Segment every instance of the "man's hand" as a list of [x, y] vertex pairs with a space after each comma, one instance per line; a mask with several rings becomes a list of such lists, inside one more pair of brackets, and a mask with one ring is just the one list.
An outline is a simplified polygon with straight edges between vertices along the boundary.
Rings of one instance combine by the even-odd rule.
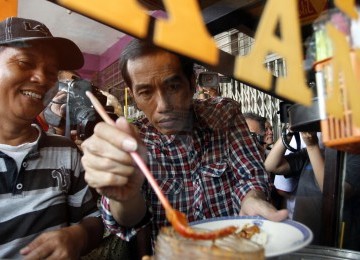
[[301, 136], [305, 143], [307, 147], [312, 146], [318, 145], [318, 140], [317, 133], [315, 132], [301, 132]]
[[264, 194], [260, 191], [252, 190], [246, 195], [241, 204], [241, 208], [240, 215], [243, 216], [249, 215], [250, 216], [260, 216], [273, 221], [282, 221], [288, 217], [288, 212], [286, 209], [278, 210], [270, 203], [265, 200]]
[[79, 239], [79, 237], [71, 235], [74, 234], [68, 230], [70, 228], [62, 228], [62, 229], [55, 231], [46, 232], [42, 234], [20, 251], [20, 252], [24, 257], [24, 259], [79, 259], [81, 250], [83, 247], [82, 243], [83, 243], [84, 238]]
[[81, 160], [86, 171], [85, 179], [89, 185], [97, 190], [100, 194], [117, 201], [126, 201], [131, 199], [140, 193], [140, 189], [144, 180], [144, 176], [135, 165], [129, 153], [137, 150], [145, 160], [146, 156], [146, 151], [145, 147], [139, 145], [140, 141], [138, 141], [136, 132], [126, 120], [125, 118], [119, 118], [116, 123], [116, 127], [102, 122], [96, 125], [93, 135], [81, 144], [84, 154]]
[[101, 218], [97, 217], [89, 217], [84, 219], [78, 224], [63, 228], [53, 231], [45, 232], [40, 235], [25, 247], [19, 251], [26, 259], [52, 259], [56, 260], [61, 259], [72, 259], [76, 260], [80, 258], [80, 256], [88, 253], [99, 245], [103, 237], [103, 224]]
[[67, 96], [67, 92], [63, 91], [59, 91], [52, 100], [50, 104], [50, 108], [53, 113], [59, 116], [64, 118], [65, 116], [66, 104]]
[[145, 201], [141, 193], [141, 188], [145, 178], [144, 176], [136, 166], [129, 152], [137, 151], [142, 156], [145, 162], [147, 159], [147, 152], [145, 146], [142, 145], [134, 128], [122, 117], [117, 120], [115, 126], [102, 122], [97, 124], [94, 130], [94, 134], [82, 143], [82, 147], [84, 154], [81, 160], [86, 171], [85, 175], [85, 179], [90, 186], [96, 189], [98, 193], [110, 199], [110, 209], [113, 216], [118, 223], [124, 226], [131, 226], [139, 222], [146, 212], [146, 208]]

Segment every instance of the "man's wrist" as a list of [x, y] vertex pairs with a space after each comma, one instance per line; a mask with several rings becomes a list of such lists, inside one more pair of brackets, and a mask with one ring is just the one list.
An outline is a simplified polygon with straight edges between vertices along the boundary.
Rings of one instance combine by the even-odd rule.
[[147, 224], [151, 221], [152, 217], [152, 215], [148, 207], [147, 206], [146, 211], [144, 216], [141, 220], [141, 221], [134, 226], [135, 229], [141, 228], [143, 226]]
[[141, 221], [147, 210], [147, 206], [144, 199], [142, 194], [138, 192], [134, 197], [127, 200], [120, 201], [115, 199], [109, 199], [109, 210], [117, 223], [123, 226], [130, 227], [135, 225]]

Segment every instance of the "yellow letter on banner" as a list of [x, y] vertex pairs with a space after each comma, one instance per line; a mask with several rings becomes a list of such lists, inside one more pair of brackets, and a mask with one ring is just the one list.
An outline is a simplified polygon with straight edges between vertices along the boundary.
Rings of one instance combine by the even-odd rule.
[[[305, 105], [310, 105], [312, 95], [311, 90], [307, 87], [303, 68], [301, 40], [300, 36], [299, 21], [297, 9], [297, 1], [272, 0], [268, 0], [262, 14], [261, 19], [256, 32], [255, 41], [250, 54], [244, 57], [236, 57], [234, 76], [239, 79], [243, 79], [265, 90], [270, 90], [271, 86], [271, 75], [264, 66], [266, 56], [271, 53], [276, 53], [285, 58], [287, 65], [287, 76], [282, 78], [278, 78], [275, 91], [280, 96]], [[281, 39], [274, 34], [279, 23]]]
[[17, 0], [0, 0], [0, 7], [1, 5], [0, 12], [0, 20], [3, 20], [7, 18], [7, 17], [16, 16], [17, 16], [17, 12], [18, 2]]
[[214, 65], [218, 63], [219, 53], [215, 41], [213, 40], [204, 24], [199, 5], [197, 0], [184, 0], [180, 1], [168, 0], [163, 0], [169, 17], [168, 19], [157, 19], [156, 21], [154, 35], [154, 43], [159, 46], [199, 60], [209, 64]]
[[335, 5], [342, 11], [347, 14], [347, 15], [353, 19], [357, 19], [358, 15], [357, 11], [356, 10], [355, 4], [355, 0], [334, 0]]
[[[326, 27], [328, 34], [332, 41], [334, 47], [333, 50], [334, 53], [332, 61], [333, 77], [332, 79], [333, 83], [332, 90], [327, 89], [327, 95], [326, 108], [328, 113], [340, 119], [342, 119], [344, 115], [344, 107], [348, 107], [348, 103], [352, 111], [353, 121], [355, 125], [360, 126], [360, 113], [359, 115], [360, 107], [359, 97], [360, 91], [360, 85], [357, 84], [350, 57], [350, 49], [346, 40], [346, 36], [329, 23]], [[345, 96], [342, 96], [340, 84], [343, 84]]]
[[140, 5], [136, 0], [57, 0], [58, 3], [72, 10], [77, 11], [92, 18], [139, 38], [144, 38], [147, 34], [150, 17], [146, 12], [147, 10]]

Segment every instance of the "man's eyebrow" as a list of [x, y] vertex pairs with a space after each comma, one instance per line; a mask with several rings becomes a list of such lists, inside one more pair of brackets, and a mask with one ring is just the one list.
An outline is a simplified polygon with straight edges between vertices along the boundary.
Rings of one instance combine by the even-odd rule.
[[164, 80], [164, 83], [167, 84], [171, 83], [176, 82], [182, 81], [182, 77], [179, 75], [173, 75], [169, 77]]
[[33, 58], [37, 56], [30, 51], [28, 50], [23, 50], [23, 51], [16, 54], [15, 57], [20, 57]]
[[140, 91], [138, 90], [145, 89], [151, 87], [151, 85], [149, 84], [143, 83], [145, 84], [139, 83], [141, 84], [137, 84], [133, 86], [133, 89], [136, 91]]

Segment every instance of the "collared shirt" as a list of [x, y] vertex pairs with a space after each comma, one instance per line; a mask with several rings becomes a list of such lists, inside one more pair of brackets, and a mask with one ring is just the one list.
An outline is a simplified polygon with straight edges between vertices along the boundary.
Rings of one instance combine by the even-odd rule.
[[[250, 190], [261, 190], [269, 197], [269, 175], [264, 169], [262, 159], [253, 138], [250, 134], [238, 103], [231, 99], [218, 97], [213, 99], [201, 100], [194, 100], [193, 109], [193, 131], [179, 135], [163, 135], [154, 128], [145, 117], [133, 123], [139, 128], [140, 136], [146, 145], [148, 153], [148, 166], [171, 205], [177, 210], [185, 214], [189, 222], [218, 217], [240, 215], [241, 201]], [[143, 186], [143, 194], [152, 215], [153, 240], [161, 227], [169, 225], [165, 215], [164, 209], [150, 185], [146, 181]], [[102, 198], [102, 207], [104, 222], [111, 232], [115, 233], [123, 239], [128, 240], [136, 233], [136, 228], [125, 228], [118, 225], [112, 216], [109, 207], [109, 202], [107, 198]]]

